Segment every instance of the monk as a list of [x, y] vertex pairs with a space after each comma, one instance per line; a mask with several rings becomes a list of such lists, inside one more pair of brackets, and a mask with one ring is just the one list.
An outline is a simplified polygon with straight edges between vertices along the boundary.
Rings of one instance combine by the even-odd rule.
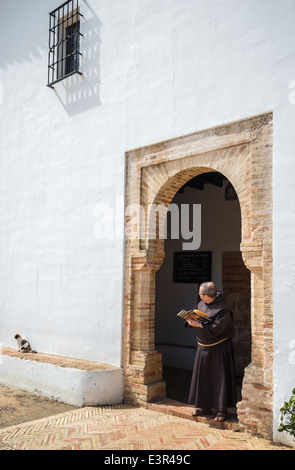
[[192, 376], [189, 398], [188, 402], [195, 405], [196, 409], [192, 414], [194, 416], [206, 415], [212, 413], [214, 409], [218, 412], [215, 417], [215, 421], [223, 421], [227, 419], [227, 408], [236, 406], [235, 366], [234, 362], [232, 338], [233, 334], [233, 316], [225, 302], [222, 293], [218, 292], [213, 282], [207, 282], [200, 285], [199, 290], [199, 295], [201, 300], [196, 308], [210, 315], [209, 319], [202, 323], [192, 319], [187, 321], [190, 327], [196, 327], [196, 334], [198, 345]]

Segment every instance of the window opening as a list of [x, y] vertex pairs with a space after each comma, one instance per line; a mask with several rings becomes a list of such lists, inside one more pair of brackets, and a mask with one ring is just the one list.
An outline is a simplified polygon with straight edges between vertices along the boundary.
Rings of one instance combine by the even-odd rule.
[[48, 86], [52, 88], [54, 84], [72, 75], [77, 73], [81, 75], [80, 66], [80, 56], [82, 55], [80, 51], [80, 37], [83, 36], [80, 30], [80, 19], [83, 15], [80, 13], [78, 0], [69, 0], [49, 14], [49, 48], [48, 71]]

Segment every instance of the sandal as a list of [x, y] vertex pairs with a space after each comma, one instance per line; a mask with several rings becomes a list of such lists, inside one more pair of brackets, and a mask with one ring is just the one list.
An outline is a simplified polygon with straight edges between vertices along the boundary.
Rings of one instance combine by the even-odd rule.
[[211, 410], [210, 409], [206, 409], [198, 408], [199, 409], [195, 409], [195, 411], [190, 414], [194, 417], [202, 416], [206, 416], [206, 415], [210, 414]]
[[225, 412], [221, 412], [219, 411], [216, 415], [214, 419], [214, 421], [218, 422], [222, 422], [226, 420], [227, 418], [227, 413]]

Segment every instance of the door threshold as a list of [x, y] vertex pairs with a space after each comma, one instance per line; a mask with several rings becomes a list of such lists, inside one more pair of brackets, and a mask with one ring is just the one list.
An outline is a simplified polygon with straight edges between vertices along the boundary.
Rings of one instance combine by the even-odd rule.
[[235, 432], [239, 431], [239, 425], [235, 408], [228, 409], [228, 420], [220, 422], [214, 421], [215, 414], [208, 415], [204, 416], [193, 417], [192, 414], [195, 408], [194, 406], [168, 398], [164, 398], [159, 401], [147, 404], [147, 408], [151, 410], [168, 414], [182, 418], [188, 419], [214, 427], [221, 429], [225, 429], [230, 430]]

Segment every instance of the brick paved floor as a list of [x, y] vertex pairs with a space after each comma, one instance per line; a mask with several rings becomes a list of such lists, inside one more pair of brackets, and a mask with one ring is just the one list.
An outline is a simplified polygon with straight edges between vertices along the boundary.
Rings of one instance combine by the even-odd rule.
[[288, 447], [277, 445], [267, 440], [258, 438], [244, 433], [211, 427], [207, 424], [201, 423], [141, 407], [134, 407], [127, 405], [117, 405], [104, 407], [88, 407], [67, 412], [30, 422], [21, 424], [0, 430], [0, 450], [125, 450], [227, 450], [295, 450]]

